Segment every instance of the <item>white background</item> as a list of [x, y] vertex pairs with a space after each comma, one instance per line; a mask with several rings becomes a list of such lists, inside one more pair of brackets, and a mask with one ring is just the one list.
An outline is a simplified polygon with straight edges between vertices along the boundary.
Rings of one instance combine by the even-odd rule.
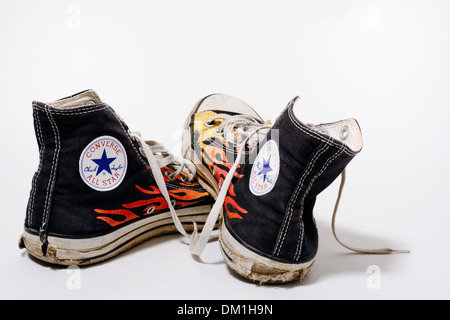
[[[106, 298], [189, 299], [403, 299], [450, 298], [449, 126], [450, 114], [450, 1], [351, 0], [339, 1], [250, 0], [80, 1], [19, 1], [0, 1], [0, 132], [1, 168], [0, 298], [102, 299]], [[304, 281], [286, 285], [259, 286], [242, 280], [229, 270], [220, 255], [217, 241], [208, 245], [200, 263], [192, 259], [181, 235], [169, 235], [151, 240], [114, 259], [79, 271], [79, 289], [70, 289], [71, 276], [66, 269], [37, 262], [16, 246], [23, 227], [32, 176], [38, 165], [38, 150], [33, 128], [31, 102], [55, 100], [89, 88], [95, 89], [103, 100], [113, 106], [133, 130], [140, 130], [145, 138], [160, 141], [179, 155], [181, 128], [186, 116], [197, 100], [210, 93], [220, 92], [239, 97], [254, 107], [263, 118], [273, 120], [295, 95], [302, 96], [295, 110], [305, 122], [329, 122], [351, 117], [358, 119], [363, 132], [364, 148], [348, 167], [347, 181], [337, 222], [338, 232], [343, 240], [357, 247], [391, 247], [411, 250], [411, 254], [399, 254], [388, 256], [359, 255], [348, 252], [333, 240], [329, 226], [338, 185], [337, 181], [319, 196], [315, 211], [320, 233], [320, 246], [316, 264]], [[371, 288], [372, 273], [366, 273], [372, 264], [379, 268], [379, 287]]]

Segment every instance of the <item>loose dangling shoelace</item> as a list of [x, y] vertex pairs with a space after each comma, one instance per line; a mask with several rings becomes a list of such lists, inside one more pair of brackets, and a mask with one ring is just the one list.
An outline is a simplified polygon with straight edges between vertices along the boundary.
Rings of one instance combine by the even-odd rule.
[[358, 253], [367, 254], [380, 254], [403, 253], [410, 253], [410, 250], [400, 250], [387, 248], [377, 249], [365, 249], [355, 248], [347, 245], [342, 242], [337, 236], [335, 228], [335, 224], [336, 216], [340, 201], [345, 183], [346, 177], [346, 173], [345, 168], [341, 174], [341, 180], [339, 188], [338, 194], [333, 211], [332, 220], [332, 231], [335, 238], [337, 242], [347, 249]]

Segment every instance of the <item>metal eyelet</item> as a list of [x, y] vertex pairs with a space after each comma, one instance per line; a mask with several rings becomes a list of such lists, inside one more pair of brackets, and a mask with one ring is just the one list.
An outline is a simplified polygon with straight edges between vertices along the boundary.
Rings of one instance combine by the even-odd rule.
[[191, 185], [192, 183], [193, 182], [188, 180], [184, 177], [181, 177], [182, 182], [186, 184]]
[[169, 180], [174, 181], [175, 179], [175, 178], [172, 174], [171, 172], [167, 171], [166, 170], [165, 175]]
[[213, 127], [217, 124], [216, 120], [207, 120], [204, 125], [207, 127]]
[[153, 206], [152, 206], [147, 210], [146, 214], [150, 214], [154, 212], [155, 211], [155, 207]]
[[346, 126], [342, 128], [339, 134], [339, 138], [343, 141], [347, 140], [349, 136], [349, 128]]

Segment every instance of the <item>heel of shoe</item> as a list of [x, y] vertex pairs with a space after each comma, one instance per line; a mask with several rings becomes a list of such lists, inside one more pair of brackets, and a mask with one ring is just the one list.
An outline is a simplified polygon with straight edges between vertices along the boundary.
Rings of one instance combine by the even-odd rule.
[[226, 225], [222, 224], [220, 232], [220, 243], [221, 251], [228, 266], [237, 273], [245, 278], [255, 282], [264, 283], [285, 283], [303, 279], [313, 265], [314, 259], [308, 262], [296, 264], [294, 263], [285, 263], [273, 260], [258, 254], [250, 250], [238, 242], [230, 233], [227, 229]]

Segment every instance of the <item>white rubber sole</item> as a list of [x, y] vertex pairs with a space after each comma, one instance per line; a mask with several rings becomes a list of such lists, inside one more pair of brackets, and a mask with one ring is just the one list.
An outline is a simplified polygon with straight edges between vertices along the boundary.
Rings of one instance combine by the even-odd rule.
[[243, 277], [255, 282], [264, 283], [285, 283], [300, 280], [307, 274], [313, 265], [314, 259], [306, 263], [295, 264], [278, 262], [259, 255], [240, 244], [229, 232], [223, 222], [220, 231], [220, 235], [219, 239], [223, 256], [226, 262], [230, 268]]
[[[26, 231], [21, 235], [19, 242], [19, 247], [24, 248], [33, 256], [40, 260], [53, 264], [64, 265], [88, 265], [100, 262], [111, 258], [151, 238], [164, 234], [172, 233], [177, 231], [169, 212], [139, 220], [106, 235], [94, 237], [78, 239], [49, 236], [47, 254], [44, 256], [41, 248], [42, 244], [38, 235], [32, 234]], [[185, 228], [188, 232], [193, 230], [193, 222], [197, 222], [200, 230], [206, 220], [211, 208], [210, 204], [205, 206], [178, 210], [180, 221], [185, 224]]]

